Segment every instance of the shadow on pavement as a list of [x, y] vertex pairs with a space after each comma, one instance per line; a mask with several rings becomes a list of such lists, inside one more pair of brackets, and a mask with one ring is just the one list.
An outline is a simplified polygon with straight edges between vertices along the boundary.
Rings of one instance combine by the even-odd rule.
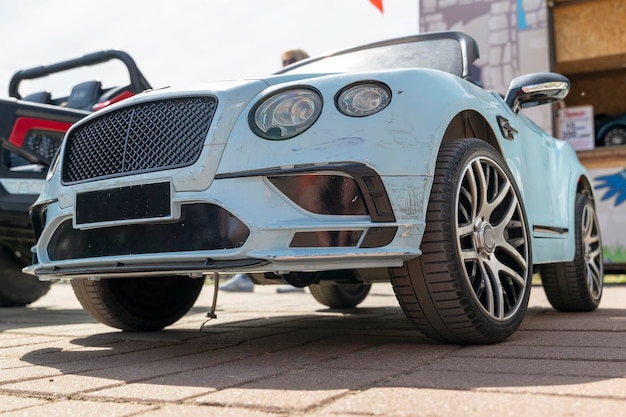
[[[626, 354], [623, 348], [623, 338], [626, 327], [626, 309], [600, 309], [596, 312], [580, 314], [561, 313], [545, 308], [532, 308], [522, 328], [507, 341], [497, 345], [463, 347], [436, 343], [418, 333], [407, 321], [399, 308], [381, 307], [345, 311], [319, 310], [317, 314], [281, 315], [255, 319], [236, 320], [221, 324], [209, 324], [200, 332], [201, 316], [183, 324], [186, 328], [172, 328], [152, 333], [105, 332], [71, 340], [70, 346], [32, 350], [21, 357], [22, 361], [47, 369], [53, 382], [68, 376], [94, 378], [103, 382], [92, 390], [106, 389], [102, 395], [119, 395], [118, 390], [134, 387], [153, 387], [155, 394], [163, 387], [184, 387], [188, 396], [195, 396], [227, 388], [285, 390], [323, 390], [356, 389], [367, 386], [396, 386], [466, 389], [547, 385], [557, 386], [603, 380], [626, 375]], [[141, 398], [151, 398], [158, 395], [143, 392]]]

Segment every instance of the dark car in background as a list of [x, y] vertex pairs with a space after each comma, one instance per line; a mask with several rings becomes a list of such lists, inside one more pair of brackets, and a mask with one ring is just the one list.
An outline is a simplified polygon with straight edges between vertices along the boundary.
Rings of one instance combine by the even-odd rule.
[[611, 146], [626, 145], [626, 114], [608, 115], [605, 114], [596, 116], [595, 120], [596, 142], [596, 146]]

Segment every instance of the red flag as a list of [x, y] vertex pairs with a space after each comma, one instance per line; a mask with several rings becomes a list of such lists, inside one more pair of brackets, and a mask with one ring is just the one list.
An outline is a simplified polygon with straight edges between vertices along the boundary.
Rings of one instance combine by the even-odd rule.
[[370, 0], [370, 1], [376, 8], [380, 10], [381, 13], [383, 13], [383, 0]]

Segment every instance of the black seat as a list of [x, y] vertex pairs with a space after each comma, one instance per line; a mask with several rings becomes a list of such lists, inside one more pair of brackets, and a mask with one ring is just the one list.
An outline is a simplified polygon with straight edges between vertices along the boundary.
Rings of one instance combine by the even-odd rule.
[[23, 100], [33, 102], [47, 104], [51, 104], [52, 102], [51, 95], [50, 91], [41, 91], [39, 92], [33, 93], [28, 95], [23, 98]]
[[97, 103], [99, 98], [102, 94], [102, 87], [100, 81], [86, 81], [73, 87], [67, 102], [67, 107], [84, 110], [93, 111], [93, 105]]

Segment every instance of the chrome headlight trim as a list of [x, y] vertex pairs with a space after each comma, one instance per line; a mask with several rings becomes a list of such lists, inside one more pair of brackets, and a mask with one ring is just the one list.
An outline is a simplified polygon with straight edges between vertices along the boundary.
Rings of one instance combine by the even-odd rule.
[[313, 88], [300, 86], [279, 91], [261, 100], [252, 110], [249, 115], [249, 124], [254, 133], [265, 139], [272, 140], [283, 140], [292, 138], [304, 132], [316, 122], [322, 111], [323, 101], [321, 94]]
[[363, 81], [348, 85], [338, 92], [335, 98], [335, 103], [338, 110], [343, 114], [352, 117], [365, 117], [379, 112], [388, 106], [391, 101], [392, 95], [390, 88], [383, 83], [375, 81]]

